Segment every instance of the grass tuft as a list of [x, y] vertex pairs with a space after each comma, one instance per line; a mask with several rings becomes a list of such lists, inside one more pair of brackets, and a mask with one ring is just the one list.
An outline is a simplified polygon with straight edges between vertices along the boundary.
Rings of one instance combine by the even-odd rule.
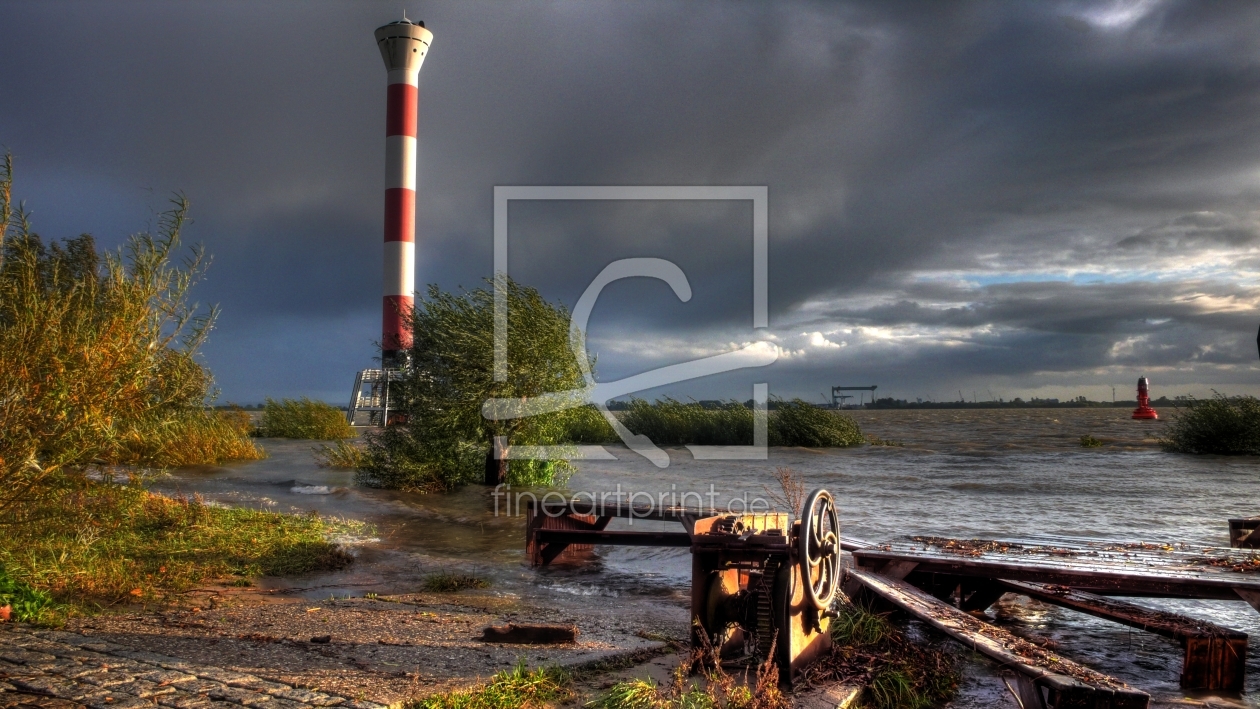
[[549, 666], [530, 671], [522, 658], [513, 669], [498, 673], [485, 685], [479, 688], [449, 692], [403, 703], [403, 709], [512, 709], [519, 708], [533, 709], [552, 706], [571, 699], [574, 695], [572, 676], [562, 668]]
[[1160, 443], [1164, 450], [1172, 452], [1203, 454], [1244, 455], [1260, 455], [1260, 400], [1250, 396], [1228, 397], [1214, 391], [1214, 398], [1206, 400], [1191, 400], [1188, 408], [1182, 411], [1173, 419]]
[[490, 581], [479, 577], [463, 574], [440, 573], [426, 576], [421, 587], [426, 591], [446, 593], [461, 591], [467, 589], [482, 589], [487, 588], [491, 585]]
[[298, 400], [284, 399], [278, 402], [270, 398], [266, 399], [258, 434], [265, 437], [322, 440], [350, 439], [356, 435], [344, 412], [331, 405], [304, 397]]
[[953, 656], [944, 651], [911, 641], [884, 616], [859, 605], [843, 603], [837, 608], [838, 616], [831, 621], [830, 630], [834, 644], [831, 653], [819, 661], [811, 670], [811, 677], [817, 681], [833, 681], [863, 684], [868, 690], [868, 702], [877, 709], [925, 709], [945, 703], [956, 693], [959, 678]]
[[661, 709], [665, 704], [660, 689], [654, 680], [634, 679], [617, 683], [601, 696], [585, 705], [594, 709]]
[[8, 606], [11, 612], [11, 621], [39, 624], [46, 624], [56, 618], [60, 610], [50, 594], [32, 588], [28, 585], [13, 578], [7, 573], [4, 566], [0, 564], [0, 608]]
[[[689, 656], [674, 670], [672, 683], [667, 687], [659, 687], [654, 681], [638, 679], [618, 683], [586, 706], [601, 709], [628, 707], [634, 709], [785, 709], [791, 705], [778, 686], [779, 672], [773, 660], [767, 660], [739, 678], [731, 675], [721, 665], [718, 649], [711, 644], [706, 634], [701, 630], [702, 647], [693, 649]], [[690, 679], [693, 674], [699, 674], [703, 682], [696, 683]]]

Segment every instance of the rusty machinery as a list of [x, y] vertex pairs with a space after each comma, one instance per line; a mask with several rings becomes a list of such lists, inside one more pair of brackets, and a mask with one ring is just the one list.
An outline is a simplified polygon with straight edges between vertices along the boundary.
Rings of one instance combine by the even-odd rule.
[[804, 500], [800, 520], [793, 524], [787, 514], [777, 513], [715, 516], [697, 520], [692, 535], [692, 591], [693, 643], [701, 642], [701, 630], [718, 651], [724, 663], [738, 664], [763, 660], [773, 655], [783, 683], [790, 685], [800, 672], [830, 647], [829, 623], [832, 603], [840, 583], [840, 530], [833, 497], [824, 489], [816, 489]]
[[[828, 491], [819, 488], [808, 495], [803, 504], [799, 521], [793, 522], [786, 513], [722, 515], [714, 511], [685, 508], [647, 509], [621, 504], [598, 504], [574, 500], [528, 504], [526, 531], [528, 553], [534, 566], [582, 561], [588, 558], [594, 544], [690, 547], [692, 555], [692, 593], [693, 643], [702, 643], [701, 630], [718, 650], [724, 664], [736, 665], [759, 662], [773, 654], [783, 683], [790, 685], [805, 667], [831, 646], [829, 633], [830, 607], [841, 582], [841, 540], [835, 501]], [[688, 533], [611, 531], [606, 528], [614, 516], [679, 521]]]

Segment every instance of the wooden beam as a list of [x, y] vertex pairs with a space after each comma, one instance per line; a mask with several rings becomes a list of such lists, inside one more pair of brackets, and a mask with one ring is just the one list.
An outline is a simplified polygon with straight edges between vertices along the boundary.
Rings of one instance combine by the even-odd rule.
[[630, 546], [691, 547], [692, 537], [687, 533], [607, 531], [540, 529], [533, 534], [538, 543], [549, 544], [620, 545]]
[[1177, 640], [1184, 650], [1183, 666], [1180, 681], [1182, 688], [1239, 691], [1244, 685], [1247, 644], [1247, 634], [1193, 618], [1147, 608], [1067, 588], [1030, 583], [998, 581], [1009, 591]]
[[1064, 585], [1106, 595], [1199, 598], [1233, 600], [1239, 598], [1234, 589], [1253, 590], [1260, 594], [1260, 579], [1257, 575], [1220, 571], [1207, 567], [1203, 570], [1185, 570], [1135, 561], [1126, 566], [1118, 562], [1103, 562], [1085, 555], [1049, 561], [1029, 556], [1009, 556], [1002, 558], [985, 558], [906, 551], [887, 551], [879, 549], [859, 549], [852, 552], [855, 562], [860, 566], [870, 568], [891, 561], [917, 562], [916, 572], [936, 573]]
[[1244, 589], [1234, 589], [1237, 595], [1247, 602], [1256, 610], [1260, 612], [1260, 592], [1254, 590]]
[[941, 601], [905, 582], [887, 578], [869, 571], [854, 569], [848, 573], [865, 588], [929, 625], [1024, 677], [1033, 684], [1042, 707], [1051, 706], [1057, 709], [1088, 707], [1095, 709], [1144, 709], [1149, 704], [1149, 695], [1108, 676], [1085, 667], [1018, 638], [1007, 631], [983, 622]]

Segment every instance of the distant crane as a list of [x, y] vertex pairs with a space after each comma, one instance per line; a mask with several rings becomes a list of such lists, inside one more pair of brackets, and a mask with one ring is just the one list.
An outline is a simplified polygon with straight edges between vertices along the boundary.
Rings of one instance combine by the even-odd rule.
[[[848, 391], [870, 391], [872, 396], [871, 403], [874, 403], [877, 385], [871, 385], [869, 386], [833, 386], [831, 389], [832, 405], [838, 408], [843, 406], [843, 400], [853, 398], [851, 395], [840, 395], [839, 392]], [[859, 406], [862, 402], [861, 395], [859, 395]]]

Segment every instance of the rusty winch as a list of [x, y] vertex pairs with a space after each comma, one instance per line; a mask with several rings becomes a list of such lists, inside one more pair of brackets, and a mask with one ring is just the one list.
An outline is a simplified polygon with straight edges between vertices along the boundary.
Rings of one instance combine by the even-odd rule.
[[[803, 669], [830, 647], [830, 608], [841, 583], [841, 544], [838, 517], [833, 497], [825, 489], [815, 489], [804, 500], [798, 522], [785, 513], [716, 514], [692, 508], [641, 508], [623, 504], [573, 500], [527, 503], [527, 550], [534, 565], [584, 561], [596, 544], [689, 547], [692, 554], [692, 589], [691, 593], [692, 643], [700, 647], [707, 638], [726, 665], [752, 664], [773, 657], [783, 683], [790, 685]], [[678, 521], [688, 532], [606, 531], [614, 517]]]
[[787, 683], [830, 646], [829, 612], [840, 583], [840, 542], [838, 518], [831, 494], [819, 488], [806, 497], [799, 521], [792, 522], [787, 514], [775, 513], [715, 516], [697, 520], [692, 535], [692, 591], [693, 643], [703, 642], [700, 633], [704, 633], [725, 662], [737, 663], [773, 658], [780, 669], [781, 680]]

